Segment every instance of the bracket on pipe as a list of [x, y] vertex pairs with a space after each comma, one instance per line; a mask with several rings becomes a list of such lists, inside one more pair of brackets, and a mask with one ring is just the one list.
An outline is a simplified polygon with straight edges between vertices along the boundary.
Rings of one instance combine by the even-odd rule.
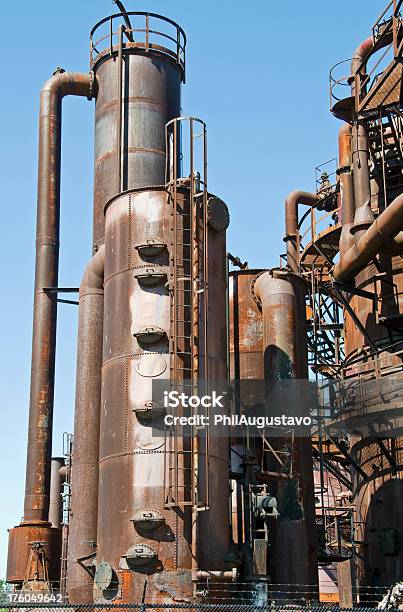
[[[331, 284], [331, 288], [337, 300], [342, 303], [345, 308], [354, 321], [354, 322], [359, 330], [363, 335], [367, 342], [370, 347], [375, 354], [378, 354], [378, 348], [374, 342], [350, 305], [348, 301], [344, 296], [340, 288], [336, 287], [335, 284]], [[372, 296], [374, 294], [369, 294]]]
[[382, 453], [385, 457], [389, 463], [392, 468], [394, 474], [397, 472], [397, 464], [395, 459], [389, 450], [385, 445], [382, 439], [378, 438], [377, 437], [376, 441]]
[[374, 302], [374, 306], [376, 307], [378, 303], [378, 298], [377, 294], [357, 288], [352, 285], [346, 284], [339, 281], [332, 281], [332, 285], [334, 289], [339, 290], [371, 300]]
[[367, 475], [359, 464], [355, 460], [347, 450], [344, 444], [340, 443], [335, 439], [329, 436], [328, 437], [329, 439], [344, 456], [348, 461], [361, 476], [365, 480], [369, 479]]
[[[353, 486], [351, 480], [350, 480], [342, 474], [340, 470], [329, 461], [324, 458], [324, 464], [328, 471], [331, 473], [337, 478], [351, 491], [353, 490]], [[312, 452], [315, 459], [320, 460], [320, 452], [312, 445]]]
[[[50, 296], [54, 294], [58, 295], [60, 293], [78, 293], [80, 288], [52, 287], [44, 287], [43, 289], [44, 293]], [[79, 305], [79, 301], [60, 299], [56, 296], [56, 301], [59, 303], [62, 303], [74, 305]]]
[[95, 569], [96, 569], [94, 564], [86, 565], [84, 561], [88, 561], [92, 559], [94, 561], [96, 556], [96, 552], [94, 552], [90, 554], [76, 559], [77, 562], [93, 579], [95, 574]]

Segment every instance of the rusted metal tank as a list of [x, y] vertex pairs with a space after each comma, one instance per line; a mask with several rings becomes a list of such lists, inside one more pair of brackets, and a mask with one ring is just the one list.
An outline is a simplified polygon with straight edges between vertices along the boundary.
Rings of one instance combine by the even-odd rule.
[[[395, 510], [402, 493], [400, 483], [395, 477], [403, 471], [401, 425], [390, 439], [385, 431], [384, 439], [377, 439], [375, 432], [394, 419], [394, 415], [401, 412], [400, 401], [386, 400], [381, 388], [385, 389], [388, 379], [398, 388], [402, 378], [402, 345], [400, 331], [403, 303], [403, 272], [400, 256], [394, 256], [388, 253], [388, 245], [383, 245], [377, 263], [371, 263], [354, 276], [355, 291], [345, 294], [351, 312], [344, 308], [344, 322], [346, 365], [344, 371], [347, 385], [359, 387], [355, 400], [349, 402], [345, 425], [350, 434], [351, 455], [355, 463], [351, 468], [353, 487], [353, 496], [356, 514], [356, 538], [360, 544], [357, 578], [362, 587], [362, 599], [368, 596], [367, 602], [372, 603], [372, 594], [365, 595], [365, 587], [388, 585], [402, 579], [402, 554], [398, 545], [393, 549], [394, 541], [402, 541], [403, 531]], [[373, 177], [370, 181], [367, 174], [363, 177], [355, 165], [354, 170], [354, 180], [358, 185], [356, 192], [356, 205], [371, 202], [372, 212], [379, 213], [378, 207], [383, 208], [383, 192]], [[369, 163], [364, 163], [366, 173]]]
[[[184, 75], [184, 55], [186, 40], [185, 34], [177, 24], [163, 17], [150, 15], [148, 26], [145, 13], [131, 13], [134, 43], [119, 28], [124, 22], [122, 17], [112, 18], [110, 22], [114, 35], [105, 39], [98, 44], [97, 40], [109, 30], [109, 17], [96, 24], [91, 33], [93, 61], [92, 68], [96, 82], [94, 201], [93, 241], [95, 245], [102, 244], [104, 236], [104, 206], [113, 197], [122, 191], [165, 184], [165, 125], [171, 119], [180, 116], [181, 98], [180, 90]], [[137, 33], [136, 28], [142, 27], [150, 29], [157, 29], [171, 36], [175, 42], [162, 35], [155, 44], [148, 44], [143, 33]]]
[[[297, 437], [293, 440], [285, 436], [273, 440], [274, 447], [283, 453], [283, 461], [292, 463], [292, 478], [283, 473], [273, 479], [272, 490], [278, 499], [279, 516], [273, 528], [273, 545], [271, 549], [269, 561], [270, 574], [273, 585], [282, 585], [287, 584], [292, 597], [298, 597], [298, 585], [309, 585], [307, 598], [316, 598], [318, 581], [317, 564], [317, 543], [312, 456], [310, 438]], [[307, 379], [305, 291], [304, 281], [298, 275], [282, 270], [273, 270], [258, 277], [254, 287], [255, 296], [261, 303], [263, 323], [263, 350], [266, 387], [270, 388], [273, 384], [290, 379]], [[277, 589], [273, 586], [273, 592]]]
[[[97, 573], [95, 579], [95, 600], [102, 601], [111, 598], [128, 602], [136, 600], [145, 592], [146, 600], [170, 601], [188, 599], [192, 592], [192, 542], [191, 507], [179, 504], [167, 507], [169, 493], [164, 475], [170, 464], [169, 454], [173, 452], [163, 434], [153, 434], [153, 421], [158, 413], [158, 405], [153, 404], [152, 384], [155, 379], [170, 380], [172, 375], [171, 348], [172, 327], [169, 282], [172, 251], [172, 205], [165, 188], [133, 190], [112, 199], [106, 207], [104, 329], [99, 468], [99, 500], [97, 550]], [[203, 570], [224, 569], [223, 557], [228, 548], [228, 444], [222, 440], [211, 440], [209, 451], [210, 473], [210, 509], [201, 513], [199, 531], [203, 544], [198, 550], [197, 566]], [[209, 375], [215, 379], [226, 379], [225, 302], [226, 273], [225, 262], [225, 232], [210, 230], [209, 235], [209, 306], [208, 347]], [[179, 469], [188, 470], [187, 440], [177, 439]], [[102, 562], [112, 568], [109, 584], [102, 584], [101, 567]], [[183, 188], [178, 192], [178, 207], [187, 207], [189, 192]], [[185, 472], [180, 481], [184, 486], [183, 496], [190, 494], [188, 477]], [[184, 243], [186, 232], [185, 226], [181, 231]]]
[[[180, 114], [180, 89], [185, 70], [184, 57], [186, 38], [180, 27], [170, 20], [158, 15], [132, 12], [128, 15], [117, 15], [103, 19], [91, 31], [91, 69], [93, 88], [96, 93], [93, 240], [95, 255], [88, 267], [80, 289], [80, 305], [75, 424], [75, 438], [72, 466], [72, 487], [68, 567], [68, 590], [70, 602], [84, 602], [92, 600], [93, 582], [91, 571], [84, 568], [91, 564], [97, 540], [98, 504], [98, 469], [104, 296], [103, 292], [104, 262], [99, 261], [104, 242], [105, 204], [123, 191], [165, 184], [166, 156], [165, 123]], [[120, 343], [119, 323], [115, 322], [116, 343]], [[113, 268], [113, 260], [106, 265]]]
[[[344, 311], [345, 341], [347, 364], [345, 374], [348, 382], [359, 381], [362, 389], [356, 405], [349, 405], [353, 417], [364, 410], [370, 410], [374, 431], [381, 424], [392, 420], [393, 414], [402, 413], [398, 402], [386, 402], [380, 393], [377, 400], [374, 394], [376, 384], [386, 385], [388, 377], [397, 390], [402, 383], [402, 368], [401, 353], [403, 346], [399, 338], [397, 325], [402, 311], [403, 276], [400, 257], [391, 257], [386, 254], [380, 255], [381, 271], [371, 264], [356, 276], [356, 288], [378, 294], [378, 304], [357, 294], [348, 296], [349, 303], [367, 335], [363, 333], [350, 313]], [[403, 439], [399, 430], [394, 431], [394, 437], [377, 440], [361, 425], [351, 439], [351, 454], [357, 465], [361, 467], [361, 474], [352, 466], [353, 493], [356, 512], [356, 537], [360, 543], [360, 560], [357, 577], [362, 587], [362, 597], [368, 597], [367, 602], [371, 603], [371, 592], [364, 596], [365, 587], [388, 585], [403, 579], [403, 554], [400, 545], [394, 543], [403, 541], [403, 532], [400, 518], [395, 510], [401, 503], [402, 490], [400, 481], [395, 477], [403, 472]], [[347, 420], [346, 426], [354, 430]], [[379, 418], [374, 420], [377, 411]]]
[[[23, 528], [19, 525], [9, 530], [9, 539], [6, 577], [8, 582], [15, 584], [17, 588], [21, 588], [24, 580], [29, 580], [34, 578], [33, 574], [29, 572], [29, 561], [31, 548], [31, 544], [35, 542], [40, 542], [44, 543], [44, 550], [46, 555], [48, 575], [50, 582], [58, 583], [60, 576], [61, 531], [62, 529], [53, 527], [33, 522], [31, 524], [25, 521]], [[37, 580], [44, 581], [45, 579], [43, 572], [39, 572]]]

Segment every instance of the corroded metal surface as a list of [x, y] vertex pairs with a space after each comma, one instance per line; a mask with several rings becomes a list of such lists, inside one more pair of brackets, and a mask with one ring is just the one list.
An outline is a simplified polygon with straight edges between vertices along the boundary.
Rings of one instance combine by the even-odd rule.
[[31, 548], [28, 543], [35, 542], [43, 542], [48, 565], [48, 573], [50, 582], [58, 582], [60, 578], [61, 529], [44, 525], [43, 522], [33, 522], [19, 525], [9, 530], [8, 556], [7, 563], [6, 578], [7, 582], [14, 583], [21, 586], [27, 575], [29, 557]]
[[[158, 378], [170, 379], [170, 362], [167, 340], [170, 330], [170, 302], [168, 290], [163, 283], [155, 287], [142, 287], [134, 272], [148, 264], [167, 269], [170, 219], [170, 213], [165, 190], [141, 191], [121, 196], [112, 201], [106, 210], [104, 344], [103, 352], [99, 479], [99, 505], [102, 510], [98, 517], [98, 560], [108, 561], [118, 571], [122, 557], [133, 544], [149, 544], [156, 552], [157, 558], [152, 568], [147, 569], [145, 573], [190, 566], [189, 540], [190, 536], [190, 512], [183, 514], [165, 509], [164, 472], [164, 437], [153, 437], [152, 423], [141, 417], [139, 411], [152, 402], [152, 380]], [[154, 532], [147, 533], [139, 532], [132, 520], [139, 510], [158, 510], [163, 517], [163, 524]], [[167, 336], [149, 347], [142, 346], [133, 334], [140, 330], [158, 326]], [[149, 238], [167, 246], [160, 254], [150, 258], [139, 255], [136, 245], [146, 243]], [[129, 577], [124, 580], [127, 591]]]
[[57, 304], [55, 296], [46, 292], [46, 288], [58, 286], [60, 194], [61, 118], [62, 97], [69, 95], [91, 96], [91, 78], [89, 74], [59, 72], [49, 79], [41, 91], [39, 133], [38, 191], [37, 216], [35, 281], [31, 376], [24, 515], [21, 526], [10, 531], [8, 575], [12, 581], [23, 581], [30, 550], [28, 542], [37, 538], [45, 542], [45, 549], [50, 556], [52, 581], [59, 579], [60, 557], [60, 529], [52, 530], [48, 521], [50, 488], [55, 362]]
[[60, 194], [61, 102], [64, 96], [71, 95], [85, 96], [90, 95], [90, 75], [74, 73], [62, 73], [56, 75], [47, 82], [42, 90], [39, 131], [39, 154], [35, 285], [30, 398], [26, 484], [24, 510], [24, 521], [41, 520], [47, 522], [48, 518], [51, 456], [56, 332], [57, 303], [53, 296], [43, 290], [48, 287], [57, 287], [58, 277]]
[[[171, 334], [169, 289], [165, 282], [154, 285], [142, 284], [136, 272], [151, 266], [169, 272], [169, 257], [171, 210], [166, 190], [140, 190], [124, 194], [112, 200], [106, 208], [104, 329], [99, 467], [99, 508], [103, 509], [98, 514], [97, 559], [109, 562], [117, 573], [123, 571], [118, 598], [131, 598], [147, 575], [155, 577], [149, 582], [147, 597], [161, 596], [161, 586], [153, 585], [162, 571], [166, 572], [191, 569], [191, 507], [166, 508], [166, 491], [164, 485], [164, 471], [167, 458], [164, 436], [153, 435], [151, 415], [143, 416], [146, 407], [152, 408], [152, 381], [156, 379], [170, 379], [170, 359], [168, 339]], [[201, 567], [223, 568], [223, 556], [228, 547], [228, 502], [222, 494], [227, 485], [228, 446], [221, 440], [213, 441], [210, 446], [210, 491], [212, 507], [200, 517], [200, 532], [204, 540], [198, 561]], [[225, 233], [212, 231], [209, 235], [209, 307], [211, 317], [208, 330], [209, 376], [221, 379], [226, 377], [225, 308]], [[154, 562], [132, 569], [126, 567], [125, 555], [132, 545], [149, 545], [155, 553]], [[143, 530], [134, 520], [138, 511], [156, 510], [164, 520], [154, 531]], [[137, 336], [138, 331], [157, 327], [163, 334], [149, 346]], [[166, 246], [150, 256], [137, 246], [146, 244], [149, 239]], [[179, 449], [185, 447], [187, 442], [178, 440]], [[102, 600], [102, 593], [96, 591], [95, 597]], [[178, 200], [186, 198], [186, 189]], [[172, 600], [167, 589], [167, 602]]]
[[104, 247], [103, 245], [88, 264], [80, 286], [76, 386], [76, 396], [71, 484], [71, 502], [67, 576], [67, 589], [70, 602], [92, 602], [92, 576], [77, 560], [84, 560], [84, 566], [91, 562], [85, 559], [95, 552], [97, 537], [99, 433], [101, 394], [101, 367], [102, 363], [104, 294], [103, 288], [104, 272]]
[[[363, 481], [358, 474], [353, 473], [354, 491], [354, 498], [356, 509], [357, 538], [363, 563], [359, 564], [360, 571], [359, 576], [360, 583], [364, 585], [389, 584], [402, 579], [402, 571], [403, 551], [399, 543], [394, 550], [386, 548], [382, 541], [385, 536], [392, 544], [394, 536], [388, 537], [393, 529], [396, 533], [396, 542], [401, 542], [401, 507], [403, 492], [402, 481], [398, 478], [394, 478], [387, 458], [382, 452], [376, 441], [367, 439], [356, 443], [352, 450], [353, 455], [368, 475], [368, 481]], [[392, 441], [387, 440], [383, 442], [391, 451], [396, 461], [396, 474], [401, 474], [403, 469], [403, 451], [402, 438], [398, 438]]]
[[[277, 478], [273, 483], [278, 499], [280, 516], [274, 526], [272, 554], [269, 559], [269, 570], [273, 583], [293, 585], [316, 585], [318, 581], [317, 566], [317, 537], [316, 532], [312, 456], [310, 438], [295, 438], [293, 442], [287, 437], [273, 441], [275, 447], [285, 453], [285, 461], [292, 461], [292, 478]], [[273, 385], [283, 380], [307, 377], [306, 336], [306, 325], [304, 291], [304, 284], [300, 277], [286, 272], [273, 270], [259, 277], [255, 285], [255, 294], [261, 302], [263, 321], [263, 340], [264, 362], [266, 386], [270, 389]]]
[[234, 271], [230, 273], [229, 280], [229, 343], [230, 365], [230, 380], [243, 380], [247, 379], [258, 380], [263, 380], [264, 376], [262, 348], [262, 317], [252, 293], [251, 284], [263, 270], [253, 270]]
[[[253, 294], [252, 288], [257, 276], [265, 271], [257, 268], [230, 272], [229, 279], [228, 321], [229, 325], [229, 357], [230, 379], [236, 391], [235, 402], [235, 410], [241, 413], [240, 398], [246, 410], [251, 407], [264, 401], [264, 387], [256, 381], [264, 381], [263, 336], [262, 316]], [[231, 509], [232, 515], [232, 535], [234, 542], [240, 545], [250, 537], [249, 531], [249, 522], [246, 511], [243, 491], [244, 485], [238, 480], [233, 480]], [[243, 474], [244, 469], [243, 458], [247, 452], [244, 438], [235, 437], [231, 438], [231, 469], [233, 473]], [[248, 445], [253, 445], [253, 450], [249, 448], [250, 453], [254, 453], [256, 463], [261, 463], [261, 440], [251, 440]], [[245, 382], [239, 383], [239, 381], [248, 381], [252, 383], [246, 388]]]
[[[144, 54], [135, 51], [136, 49], [124, 48], [122, 52], [122, 80], [120, 93], [118, 75], [119, 63], [115, 52], [114, 57], [107, 57], [95, 65], [97, 93], [95, 120], [94, 221], [94, 244], [101, 244], [104, 239], [104, 207], [107, 202], [121, 191], [165, 184], [165, 124], [171, 119], [180, 115], [180, 86], [182, 78], [181, 69], [173, 59], [152, 53]], [[117, 134], [120, 126], [121, 132], [121, 153], [120, 157], [121, 175], [120, 185], [118, 185], [118, 141]], [[121, 99], [121, 114], [118, 106]]]

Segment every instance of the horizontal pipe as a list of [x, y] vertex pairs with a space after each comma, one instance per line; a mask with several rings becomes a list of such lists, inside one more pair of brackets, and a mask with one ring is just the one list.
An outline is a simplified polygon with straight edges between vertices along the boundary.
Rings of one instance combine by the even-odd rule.
[[193, 581], [206, 580], [210, 579], [213, 580], [224, 580], [226, 581], [231, 580], [235, 582], [238, 578], [238, 571], [234, 568], [233, 570], [227, 571], [207, 571], [197, 570], [193, 575]]
[[39, 148], [36, 257], [34, 307], [29, 421], [25, 497], [24, 506], [24, 522], [36, 521], [48, 523], [50, 480], [50, 465], [51, 457], [56, 333], [57, 303], [55, 297], [46, 293], [43, 287], [57, 287], [58, 282], [60, 196], [61, 128], [61, 100], [66, 95], [91, 96], [92, 78], [90, 74], [59, 72], [46, 82], [41, 92], [39, 127]]
[[285, 233], [284, 241], [286, 242], [287, 256], [287, 264], [291, 271], [298, 272], [299, 264], [299, 250], [298, 237], [299, 233], [298, 226], [298, 204], [313, 206], [321, 199], [319, 195], [313, 193], [302, 191], [292, 191], [287, 197], [285, 201]]
[[[333, 276], [336, 281], [343, 282], [349, 282], [353, 281], [355, 277], [381, 250], [386, 245], [398, 235], [401, 241], [401, 231], [403, 227], [403, 194], [400, 194], [381, 214], [364, 233], [359, 239], [340, 259], [334, 269]], [[398, 242], [394, 241], [394, 244], [399, 244]]]

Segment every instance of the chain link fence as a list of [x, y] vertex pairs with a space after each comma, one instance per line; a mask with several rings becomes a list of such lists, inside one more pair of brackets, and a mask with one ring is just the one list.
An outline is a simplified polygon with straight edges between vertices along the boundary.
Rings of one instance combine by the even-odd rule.
[[[330, 612], [341, 609], [338, 604], [322, 604], [306, 602], [306, 605], [295, 605], [291, 604], [285, 605], [278, 604], [273, 603], [264, 605], [233, 603], [218, 604], [204, 603], [138, 603], [116, 604], [84, 604], [52, 603], [12, 602], [3, 600], [0, 604], [0, 612], [6, 612], [16, 610], [38, 610], [38, 612], [72, 611], [87, 612], [113, 612], [113, 610], [130, 610], [144, 612], [155, 610], [173, 611], [178, 610], [216, 612], [252, 612], [256, 611], [267, 612], [273, 612], [273, 610], [280, 612], [300, 611], [321, 612]], [[354, 610], [354, 612], [373, 612], [376, 607], [368, 607], [358, 606], [353, 608], [341, 608], [346, 612], [349, 610]], [[391, 611], [397, 610], [400, 608], [387, 608]]]
[[[235, 604], [181, 603], [139, 603], [117, 604], [79, 604], [51, 603], [45, 604], [14, 602], [0, 602], [0, 610], [5, 612], [15, 610], [37, 610], [43, 612], [59, 610], [87, 612], [113, 612], [113, 610], [137, 610], [141, 612], [146, 612], [150, 610], [163, 610], [172, 611], [177, 610], [231, 612], [255, 612], [253, 611], [271, 612], [275, 610], [279, 612], [294, 611], [327, 612], [340, 609], [338, 605], [319, 604], [294, 605], [290, 604], [285, 606], [281, 605], [269, 604], [262, 606], [257, 605]], [[342, 608], [346, 612], [349, 610], [354, 610], [354, 612], [373, 612], [374, 607], [356, 607], [352, 608]], [[388, 608], [389, 611], [398, 610], [398, 608]]]

